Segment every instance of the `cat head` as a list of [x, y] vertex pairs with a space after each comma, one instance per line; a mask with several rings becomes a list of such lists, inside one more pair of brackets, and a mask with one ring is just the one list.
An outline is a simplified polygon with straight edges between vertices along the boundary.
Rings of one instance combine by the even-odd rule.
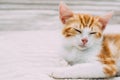
[[84, 14], [78, 13], [78, 14], [71, 11], [66, 4], [62, 3], [61, 3], [59, 7], [59, 16], [62, 23], [64, 25], [62, 33], [66, 41], [66, 44], [69, 45], [74, 46], [82, 50], [85, 49], [86, 49], [94, 45], [96, 45], [96, 43], [100, 43], [100, 40], [101, 42], [103, 36], [103, 32], [107, 24], [112, 16], [113, 13], [112, 12], [108, 13], [103, 16], [95, 16], [88, 14]]

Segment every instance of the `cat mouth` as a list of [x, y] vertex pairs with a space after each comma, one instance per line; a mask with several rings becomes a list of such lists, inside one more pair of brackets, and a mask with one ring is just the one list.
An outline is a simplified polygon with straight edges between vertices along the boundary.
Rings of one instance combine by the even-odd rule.
[[79, 45], [76, 47], [80, 50], [84, 50], [88, 48], [87, 45]]
[[87, 45], [77, 45], [82, 48], [83, 48], [87, 47]]

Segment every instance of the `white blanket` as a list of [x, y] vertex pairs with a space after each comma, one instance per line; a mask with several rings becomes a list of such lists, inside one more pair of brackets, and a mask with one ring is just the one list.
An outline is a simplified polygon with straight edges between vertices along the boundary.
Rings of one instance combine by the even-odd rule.
[[43, 78], [45, 77], [46, 79], [45, 75], [41, 74], [41, 69], [44, 67], [56, 67], [61, 66], [61, 63], [59, 63], [59, 59], [56, 53], [57, 52], [56, 50], [57, 46], [55, 45], [59, 45], [59, 37], [55, 36], [56, 35], [56, 31], [15, 31], [13, 32], [1, 32], [0, 35], [0, 80], [44, 80]]

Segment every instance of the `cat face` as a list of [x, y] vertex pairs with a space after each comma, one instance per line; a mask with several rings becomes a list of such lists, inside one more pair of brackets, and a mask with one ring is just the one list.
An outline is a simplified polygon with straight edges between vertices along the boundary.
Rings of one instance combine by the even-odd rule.
[[96, 45], [96, 43], [100, 43], [101, 39], [102, 41], [103, 33], [104, 28], [105, 30], [106, 25], [111, 17], [112, 15], [112, 13], [109, 13], [103, 17], [98, 16], [94, 16], [87, 14], [78, 14], [74, 13], [64, 4], [60, 4], [60, 10], [59, 8], [61, 22], [63, 23], [64, 27], [62, 33], [64, 37], [66, 40], [66, 44], [69, 45], [70, 45], [82, 50], [86, 49], [94, 45]]
[[65, 23], [65, 28], [64, 26], [63, 31], [62, 33], [65, 38], [66, 40], [67, 38], [67, 44], [68, 42], [70, 46], [71, 43], [71, 45], [83, 50], [84, 49], [88, 48], [97, 43], [101, 41], [102, 37], [102, 29], [100, 28], [101, 24], [99, 23], [98, 19], [94, 17], [89, 15], [86, 15], [82, 14], [84, 15], [75, 14], [74, 16], [76, 17], [71, 17], [71, 19], [69, 19], [69, 21]]

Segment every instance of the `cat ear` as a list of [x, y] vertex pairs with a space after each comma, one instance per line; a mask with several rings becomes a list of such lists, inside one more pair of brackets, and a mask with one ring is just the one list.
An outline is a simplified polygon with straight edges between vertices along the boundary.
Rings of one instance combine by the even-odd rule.
[[66, 22], [66, 20], [73, 16], [73, 12], [71, 11], [65, 3], [61, 2], [59, 6], [59, 15], [62, 22], [64, 25]]
[[102, 25], [102, 30], [104, 30], [107, 24], [110, 20], [113, 15], [113, 12], [110, 12], [105, 15], [99, 18], [99, 21]]

